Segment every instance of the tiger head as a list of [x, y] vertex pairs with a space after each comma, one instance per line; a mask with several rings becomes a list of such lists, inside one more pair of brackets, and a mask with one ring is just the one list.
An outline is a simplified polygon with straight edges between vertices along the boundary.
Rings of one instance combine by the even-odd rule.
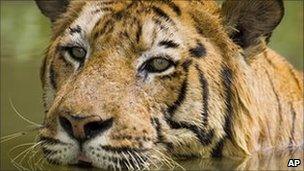
[[279, 23], [283, 14], [282, 1], [226, 1], [221, 7], [213, 1], [175, 1], [167, 0], [145, 1], [114, 1], [109, 0], [93, 1], [35, 1], [43, 14], [50, 18], [52, 25], [52, 38], [46, 53], [41, 71], [41, 77], [44, 93], [43, 98], [46, 112], [43, 127], [40, 131], [39, 136], [46, 159], [52, 163], [67, 164], [75, 164], [85, 162], [99, 168], [122, 168], [135, 169], [152, 167], [157, 162], [163, 163], [173, 157], [192, 156], [219, 156], [226, 152], [221, 150], [223, 139], [231, 145], [231, 149], [240, 149], [239, 154], [245, 151], [235, 140], [233, 116], [236, 96], [237, 79], [241, 82], [244, 76], [243, 72], [250, 57], [262, 51], [272, 31]]

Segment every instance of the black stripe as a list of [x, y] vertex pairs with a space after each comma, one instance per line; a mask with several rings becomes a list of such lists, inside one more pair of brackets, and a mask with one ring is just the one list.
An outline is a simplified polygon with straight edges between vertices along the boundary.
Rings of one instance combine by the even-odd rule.
[[294, 137], [295, 127], [295, 123], [296, 113], [294, 108], [292, 104], [293, 103], [290, 103], [292, 118], [292, 127], [290, 133], [289, 141], [289, 145], [290, 147], [292, 146], [294, 141], [295, 141]]
[[68, 62], [64, 56], [65, 55], [60, 55], [59, 58], [61, 60], [64, 62], [65, 67], [73, 67], [73, 65], [69, 62]]
[[191, 64], [192, 64], [192, 60], [190, 59], [186, 59], [181, 65], [186, 72], [188, 72], [188, 69]]
[[159, 42], [158, 45], [161, 46], [165, 46], [165, 48], [175, 48], [179, 47], [179, 44], [178, 44], [172, 40], [163, 40]]
[[49, 144], [56, 145], [54, 144], [68, 145], [68, 143], [63, 142], [57, 139], [52, 138], [48, 137], [40, 137], [39, 139], [39, 143], [40, 142], [43, 144]]
[[102, 11], [99, 9], [97, 9], [95, 10], [91, 13], [96, 14]]
[[42, 95], [43, 99], [43, 105], [45, 114], [48, 113], [49, 110], [47, 108], [46, 97], [47, 99], [46, 91], [44, 90]]
[[[301, 90], [301, 86], [299, 80], [298, 80], [292, 67], [289, 67], [289, 71], [292, 76], [297, 84], [297, 85], [299, 89], [300, 90]], [[270, 65], [275, 69], [279, 69], [278, 68], [273, 61], [268, 58], [267, 53], [266, 51], [264, 54], [266, 60], [269, 64]], [[266, 68], [265, 70], [267, 71]], [[270, 76], [269, 78], [271, 78]]]
[[[190, 64], [187, 64], [190, 62], [187, 62], [186, 69], [186, 77], [182, 84], [181, 88], [180, 93], [177, 100], [172, 105], [168, 107], [167, 112], [165, 115], [165, 120], [172, 129], [188, 129], [192, 131], [196, 135], [199, 140], [203, 145], [207, 145], [211, 144], [211, 141], [214, 135], [214, 129], [210, 130], [207, 132], [199, 127], [195, 125], [186, 122], [180, 121], [173, 121], [172, 118], [173, 115], [178, 108], [182, 104], [186, 97], [188, 75], [188, 71]], [[207, 95], [203, 93], [205, 97]], [[206, 102], [208, 101], [207, 99]]]
[[128, 152], [132, 153], [139, 152], [144, 152], [148, 150], [149, 149], [141, 148], [135, 148], [126, 146], [116, 147], [111, 146], [107, 145], [100, 145], [101, 148], [106, 151], [116, 152], [120, 153], [121, 152]]
[[265, 58], [268, 63], [275, 69], [277, 69], [276, 65], [267, 57], [267, 52], [263, 53], [265, 54]]
[[130, 36], [128, 32], [129, 31], [123, 30], [125, 31], [122, 31], [118, 34], [122, 37], [120, 38], [124, 37], [128, 39], [130, 38]]
[[197, 16], [193, 14], [191, 14], [191, 18], [193, 19], [195, 28], [198, 34], [202, 35], [200, 36], [205, 36], [203, 31], [201, 27], [203, 27], [198, 23], [201, 23], [199, 19], [198, 17], [197, 19]]
[[121, 11], [116, 12], [113, 16], [114, 19], [118, 21], [120, 21], [123, 17], [126, 11], [125, 10], [121, 10]]
[[57, 82], [56, 84], [57, 73], [55, 72], [53, 64], [50, 65], [49, 75], [50, 83], [54, 89], [57, 89]]
[[213, 129], [206, 132], [206, 131], [195, 125], [187, 123], [188, 122], [182, 122], [184, 121], [178, 122], [174, 121], [170, 118], [169, 118], [167, 114], [166, 121], [171, 128], [174, 129], [188, 129], [194, 133], [199, 140], [201, 144], [205, 146], [210, 145], [214, 136], [214, 131]]
[[156, 143], [160, 142], [164, 142], [164, 138], [162, 134], [161, 133], [161, 129], [162, 129], [158, 118], [151, 118], [151, 122], [154, 127], [155, 127], [157, 134], [157, 142]]
[[294, 68], [291, 67], [293, 66], [289, 66], [289, 71], [296, 83], [300, 92], [302, 90], [301, 83], [301, 82], [298, 78], [297, 80], [296, 72]]
[[216, 144], [215, 149], [214, 147], [211, 153], [211, 156], [217, 158], [222, 157], [222, 153], [224, 145], [224, 139], [222, 139]]
[[160, 30], [166, 30], [167, 31], [169, 27], [162, 24], [162, 22], [158, 19], [152, 19], [157, 26], [159, 26]]
[[100, 18], [95, 24], [93, 29], [91, 30], [94, 30], [97, 26], [101, 25], [100, 24], [103, 20], [103, 18]]
[[182, 83], [181, 88], [179, 92], [180, 92], [177, 99], [172, 105], [168, 107], [167, 112], [170, 116], [171, 118], [172, 116], [180, 105], [182, 104], [185, 99], [186, 95], [187, 88], [188, 84], [187, 81], [188, 83], [188, 76], [189, 68], [192, 62], [191, 60], [186, 60], [182, 65], [183, 68], [186, 74], [185, 79]]
[[197, 46], [194, 48], [189, 49], [189, 51], [191, 55], [191, 56], [199, 58], [205, 56], [206, 54], [206, 50], [204, 46], [200, 43], [197, 43]]
[[80, 26], [79, 25], [75, 25], [77, 26], [73, 28], [69, 27], [70, 33], [72, 35], [75, 33], [81, 33], [82, 30]]
[[200, 83], [202, 88], [201, 92], [202, 96], [203, 109], [201, 114], [202, 116], [202, 121], [204, 126], [207, 126], [208, 122], [208, 112], [209, 108], [208, 110], [209, 93], [208, 83], [205, 77], [203, 72], [200, 69], [198, 65], [195, 66], [198, 72], [199, 76]]
[[101, 3], [103, 5], [110, 5], [118, 2], [113, 1], [110, 1], [106, 2], [102, 1], [98, 3]]
[[173, 0], [166, 0], [162, 2], [166, 3], [179, 17], [181, 14], [181, 9], [173, 2], [171, 1]]
[[159, 123], [159, 119], [154, 117], [155, 118], [151, 118], [151, 122], [156, 131], [157, 135], [157, 140], [153, 143], [158, 144], [156, 143], [161, 143], [165, 144], [168, 149], [172, 149], [173, 148], [173, 144], [170, 142], [166, 142], [164, 137], [162, 133], [162, 127], [160, 121]]
[[185, 100], [187, 88], [188, 84], [187, 86], [187, 77], [186, 77], [181, 86], [180, 92], [178, 96], [178, 99], [170, 106], [169, 107], [167, 111], [170, 116], [172, 117], [172, 116], [178, 108], [183, 102]]
[[137, 24], [138, 22], [137, 26], [138, 24], [138, 29], [136, 35], [136, 40], [138, 44], [140, 42], [140, 38], [142, 34], [142, 25], [138, 20]]
[[163, 18], [167, 21], [171, 22], [173, 24], [174, 23], [172, 19], [170, 18], [168, 14], [167, 14], [161, 9], [157, 7], [153, 6], [152, 9], [159, 17]]
[[65, 52], [69, 49], [70, 48], [68, 48], [65, 46], [58, 45], [56, 49], [57, 49], [57, 51], [61, 52], [59, 56], [59, 59], [63, 61], [66, 67], [72, 66], [72, 64], [66, 60], [66, 59], [63, 54]]
[[99, 10], [106, 11], [113, 11], [113, 8], [109, 7], [104, 7]]
[[[95, 24], [93, 29], [91, 30], [95, 30], [96, 28], [97, 27], [98, 27], [103, 20], [102, 18], [98, 20]], [[99, 30], [95, 31], [95, 32], [93, 36], [93, 38], [94, 40], [98, 38], [99, 36]]]
[[110, 19], [111, 20], [109, 20], [105, 23], [103, 28], [100, 30], [99, 34], [104, 34], [109, 32], [113, 29], [115, 21], [114, 23], [114, 21]]
[[280, 124], [282, 124], [283, 120], [282, 115], [282, 110], [280, 98], [279, 99], [278, 93], [275, 89], [274, 83], [273, 82], [271, 78], [269, 73], [265, 67], [265, 72], [267, 76], [270, 83], [272, 89], [275, 95], [278, 106], [278, 112], [280, 120]]
[[50, 150], [44, 147], [41, 148], [44, 155], [50, 156], [54, 155], [58, 153], [58, 151], [53, 150], [55, 151], [51, 150]]
[[[100, 35], [111, 32], [113, 30], [115, 22], [111, 19], [110, 19], [106, 21], [103, 27], [99, 30], [97, 30], [93, 36], [94, 39], [97, 39]], [[95, 25], [94, 27], [97, 27], [102, 21], [102, 19], [100, 19]]]
[[224, 130], [228, 139], [232, 139], [232, 125], [233, 115], [232, 98], [232, 79], [233, 79], [232, 75], [232, 71], [227, 67], [223, 67], [223, 69], [221, 72], [221, 77], [223, 81], [224, 89], [224, 91], [226, 95], [225, 102], [226, 106], [225, 119]]
[[214, 130], [212, 129], [208, 131], [207, 132], [196, 126], [192, 127], [195, 129], [191, 129], [192, 131], [196, 133], [196, 135], [202, 144], [206, 146], [211, 144], [212, 140], [214, 136]]

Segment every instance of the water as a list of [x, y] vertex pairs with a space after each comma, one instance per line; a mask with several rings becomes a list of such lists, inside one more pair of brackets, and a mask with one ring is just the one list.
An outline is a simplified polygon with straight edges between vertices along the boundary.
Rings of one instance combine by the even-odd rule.
[[[47, 45], [50, 34], [49, 23], [39, 12], [32, 2], [28, 1], [10, 2], [5, 2], [1, 1], [1, 137], [17, 132], [32, 129], [31, 125], [19, 117], [14, 110], [14, 108], [25, 117], [36, 123], [41, 123], [43, 118], [43, 111], [41, 99], [41, 86], [39, 78], [39, 70], [41, 63], [43, 50]], [[178, 161], [185, 169], [199, 170], [229, 170], [233, 169], [270, 170], [287, 170], [287, 163], [290, 158], [300, 158], [302, 162], [300, 167], [291, 169], [303, 170], [303, 149], [293, 151], [286, 150], [280, 151], [274, 151], [270, 150], [259, 153], [246, 158], [238, 159], [234, 158], [214, 159], [196, 159], [185, 161]], [[287, 16], [277, 32], [275, 32], [273, 42], [271, 46], [285, 56], [299, 69], [303, 68], [303, 33], [303, 11], [300, 7], [304, 6], [302, 1], [288, 1], [287, 6]], [[1, 170], [16, 170], [14, 164], [10, 161], [10, 157], [14, 158], [18, 161], [22, 160], [23, 155], [17, 156], [29, 146], [25, 146], [11, 150], [21, 144], [34, 142], [36, 131], [32, 131], [26, 135], [1, 144]], [[22, 163], [25, 166], [29, 164], [39, 166], [40, 156], [32, 157], [35, 150], [31, 150], [24, 159]], [[81, 170], [86, 170], [81, 168], [62, 166], [56, 166], [48, 165], [45, 167], [50, 169]], [[287, 33], [300, 33], [298, 34], [287, 35], [282, 32], [293, 28]]]

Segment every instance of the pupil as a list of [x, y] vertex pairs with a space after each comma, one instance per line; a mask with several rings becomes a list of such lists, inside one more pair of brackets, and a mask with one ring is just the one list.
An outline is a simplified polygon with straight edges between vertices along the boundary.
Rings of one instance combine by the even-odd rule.
[[83, 58], [85, 54], [84, 50], [81, 48], [73, 48], [73, 52], [72, 52], [75, 57], [79, 58]]
[[156, 59], [154, 65], [155, 63], [155, 68], [159, 70], [160, 70], [164, 69], [167, 65], [167, 61], [162, 59]]

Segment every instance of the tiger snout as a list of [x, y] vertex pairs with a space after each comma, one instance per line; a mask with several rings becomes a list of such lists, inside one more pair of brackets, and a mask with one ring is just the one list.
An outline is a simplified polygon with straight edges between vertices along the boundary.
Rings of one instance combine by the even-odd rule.
[[99, 116], [89, 115], [90, 116], [72, 115], [63, 115], [58, 117], [58, 118], [60, 125], [68, 135], [72, 137], [78, 141], [79, 142], [83, 142], [92, 138], [111, 128], [113, 124], [113, 118], [111, 118], [104, 120]]
[[[54, 104], [48, 115], [50, 126], [42, 130], [40, 134], [40, 138], [44, 150], [45, 156], [51, 163], [66, 164], [80, 164], [91, 165], [95, 167], [109, 168], [113, 165], [128, 169], [134, 167], [141, 168], [149, 166], [150, 151], [155, 146], [155, 142], [157, 138], [157, 134], [153, 124], [143, 124], [141, 121], [148, 118], [149, 113], [147, 109], [138, 106], [136, 101], [132, 101], [132, 107], [118, 103], [116, 104], [112, 103], [98, 95], [93, 96], [92, 94], [74, 90], [72, 93], [68, 91], [60, 93], [64, 94], [59, 102]], [[80, 97], [90, 99], [82, 102], [77, 101]], [[124, 102], [131, 101], [129, 96], [125, 95]], [[94, 102], [100, 105], [89, 105]], [[75, 82], [73, 87], [77, 87], [77, 82]]]

